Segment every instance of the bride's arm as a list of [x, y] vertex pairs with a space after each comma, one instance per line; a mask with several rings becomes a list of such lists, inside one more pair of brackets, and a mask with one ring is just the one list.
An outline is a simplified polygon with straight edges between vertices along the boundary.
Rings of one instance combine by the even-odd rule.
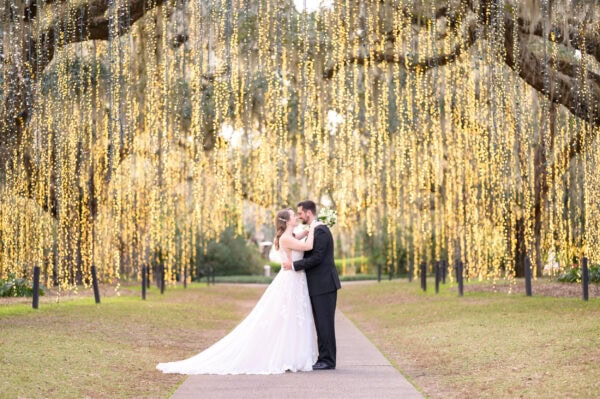
[[290, 249], [300, 251], [308, 251], [313, 249], [314, 237], [314, 230], [317, 225], [315, 223], [310, 229], [306, 241], [300, 240], [292, 237], [291, 235], [285, 234], [280, 238], [280, 241], [283, 246]]

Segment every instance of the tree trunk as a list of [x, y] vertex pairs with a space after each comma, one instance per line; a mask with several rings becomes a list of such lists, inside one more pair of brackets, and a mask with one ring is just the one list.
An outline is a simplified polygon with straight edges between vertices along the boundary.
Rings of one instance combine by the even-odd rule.
[[525, 221], [522, 215], [517, 219], [515, 228], [516, 228], [515, 234], [516, 238], [515, 251], [515, 269], [516, 277], [524, 277], [525, 274], [524, 269], [525, 259], [527, 255], [525, 241]]
[[535, 259], [536, 274], [539, 278], [543, 271], [541, 248], [542, 221], [543, 205], [545, 197], [548, 193], [549, 186], [547, 179], [547, 161], [550, 148], [547, 148], [547, 142], [546, 137], [554, 137], [555, 131], [556, 105], [550, 101], [549, 108], [549, 120], [545, 120], [545, 115], [542, 114], [541, 128], [537, 145], [534, 155], [534, 210], [533, 208]]

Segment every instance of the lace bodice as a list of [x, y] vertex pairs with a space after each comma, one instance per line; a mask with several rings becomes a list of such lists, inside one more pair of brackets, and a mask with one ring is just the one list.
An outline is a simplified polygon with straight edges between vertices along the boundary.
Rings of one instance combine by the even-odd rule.
[[[291, 256], [292, 262], [302, 259], [304, 255], [304, 252], [302, 251], [291, 250]], [[285, 250], [281, 247], [277, 252], [277, 260], [281, 262], [282, 261], [287, 258]]]
[[293, 250], [291, 251], [292, 261], [296, 261], [302, 259], [304, 255], [304, 252], [302, 251], [297, 251]]

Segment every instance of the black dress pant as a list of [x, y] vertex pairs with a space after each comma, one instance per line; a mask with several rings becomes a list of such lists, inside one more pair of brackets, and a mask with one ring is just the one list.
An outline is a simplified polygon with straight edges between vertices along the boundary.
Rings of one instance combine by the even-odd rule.
[[332, 292], [314, 296], [311, 296], [311, 301], [314, 319], [317, 333], [319, 354], [318, 361], [325, 363], [332, 367], [336, 367], [336, 352], [335, 325], [334, 321], [337, 298], [337, 290]]

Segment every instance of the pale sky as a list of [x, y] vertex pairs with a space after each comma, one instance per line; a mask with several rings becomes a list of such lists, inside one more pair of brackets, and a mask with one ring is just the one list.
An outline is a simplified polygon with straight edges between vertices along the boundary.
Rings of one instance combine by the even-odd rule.
[[311, 13], [323, 8], [329, 8], [329, 9], [333, 8], [334, 0], [294, 0], [294, 4], [298, 12], [302, 12], [306, 8], [307, 12]]

